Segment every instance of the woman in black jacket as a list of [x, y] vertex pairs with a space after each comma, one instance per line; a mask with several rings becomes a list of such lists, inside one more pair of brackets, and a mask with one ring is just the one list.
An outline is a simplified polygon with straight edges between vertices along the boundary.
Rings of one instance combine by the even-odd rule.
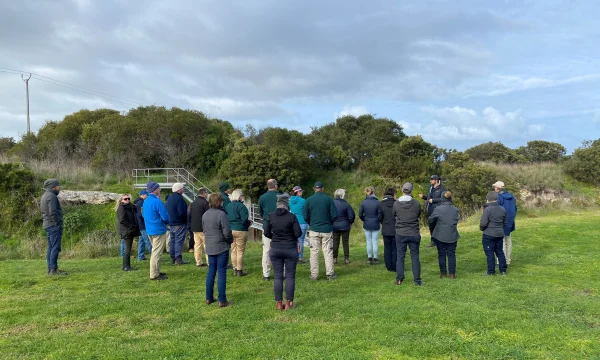
[[123, 258], [123, 271], [130, 271], [137, 269], [131, 267], [130, 262], [130, 256], [132, 247], [133, 239], [141, 235], [136, 214], [136, 207], [131, 202], [131, 194], [123, 194], [119, 199], [116, 206], [118, 229], [119, 234], [125, 243], [125, 250]]
[[396, 238], [395, 219], [393, 207], [396, 200], [396, 188], [389, 188], [385, 190], [384, 198], [381, 202], [381, 207], [380, 220], [382, 233], [384, 244], [384, 258], [386, 269], [392, 272], [396, 272], [396, 263], [397, 257]]
[[[289, 211], [289, 194], [278, 195], [277, 207], [275, 211], [269, 215], [264, 227], [264, 235], [271, 240], [269, 255], [274, 272], [274, 291], [277, 310], [288, 310], [295, 307], [294, 300], [296, 267], [301, 245], [298, 240], [303, 234], [296, 216]], [[284, 307], [283, 303], [283, 274], [285, 266], [286, 296], [286, 302]]]
[[355, 220], [355, 212], [345, 199], [345, 189], [337, 189], [334, 194], [334, 201], [338, 214], [333, 224], [333, 255], [334, 263], [337, 263], [338, 252], [341, 238], [343, 245], [345, 261], [345, 265], [350, 263], [349, 256], [349, 236], [352, 224]]
[[[457, 242], [460, 236], [457, 230], [457, 225], [460, 217], [458, 208], [452, 205], [452, 194], [449, 190], [442, 194], [443, 202], [437, 206], [428, 219], [429, 224], [432, 231], [432, 240], [436, 245], [438, 252], [438, 259], [440, 270], [440, 277], [445, 278], [449, 272], [449, 278], [455, 279], [456, 271], [456, 260], [455, 251], [457, 246]], [[446, 267], [446, 257], [448, 261], [448, 270]]]

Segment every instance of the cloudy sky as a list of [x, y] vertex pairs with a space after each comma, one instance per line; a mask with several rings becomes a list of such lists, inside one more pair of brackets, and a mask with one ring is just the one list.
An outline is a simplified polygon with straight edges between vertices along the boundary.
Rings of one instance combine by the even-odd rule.
[[[536, 138], [559, 142], [573, 150], [584, 140], [600, 138], [600, 27], [596, 21], [600, 11], [600, 1], [513, 0], [481, 1], [280, 1], [213, 1], [37, 0], [22, 1], [0, 0], [0, 134], [17, 138], [25, 129], [25, 88], [20, 76], [1, 69], [23, 70], [47, 77], [30, 79], [32, 130], [36, 130], [47, 120], [58, 120], [79, 109], [109, 107], [125, 111], [137, 104], [196, 109], [241, 126], [249, 123], [259, 128], [272, 125], [308, 132], [311, 127], [331, 123], [338, 115], [371, 113], [398, 121], [409, 135], [420, 134], [427, 140], [444, 147], [463, 149], [487, 141], [500, 141], [514, 148]], [[49, 78], [112, 96], [107, 98], [50, 83]]]

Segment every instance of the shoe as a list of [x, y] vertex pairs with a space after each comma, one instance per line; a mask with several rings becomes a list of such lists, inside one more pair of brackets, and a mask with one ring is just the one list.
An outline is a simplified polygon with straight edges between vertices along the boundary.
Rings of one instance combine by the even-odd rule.
[[380, 264], [380, 260], [379, 262], [378, 258], [374, 258], [373, 260], [373, 264], [376, 265]]
[[194, 249], [189, 249], [188, 252], [190, 253], [194, 253]]
[[161, 272], [158, 274], [161, 275], [166, 276], [168, 274]]
[[426, 246], [429, 248], [436, 247], [435, 243], [432, 241]]
[[346, 257], [345, 260], [345, 264], [347, 264], [345, 265], [350, 264], [350, 262], [349, 258]]
[[506, 272], [501, 272], [501, 276], [506, 276]]
[[293, 302], [294, 301], [286, 300], [285, 309], [286, 311], [297, 307], [296, 306]]
[[209, 305], [217, 301], [215, 300], [217, 299], [212, 298], [214, 299], [206, 300], [206, 304]]
[[423, 281], [419, 280], [415, 280], [414, 283], [414, 284], [418, 286], [422, 286], [424, 284]]
[[440, 278], [446, 278], [447, 276], [447, 274], [445, 273], [440, 273]]
[[236, 272], [235, 276], [247, 276], [248, 274], [248, 273], [241, 270], [236, 270]]
[[232, 264], [228, 264], [227, 267], [227, 269], [233, 269], [233, 265]]
[[318, 277], [313, 277], [311, 274], [309, 277], [310, 280], [317, 281], [318, 279]]
[[153, 280], [165, 280], [169, 278], [165, 275], [162, 274], [157, 277], [153, 278], [150, 279]]
[[227, 307], [232, 305], [232, 302], [228, 301], [224, 302], [218, 302], [218, 307], [221, 308]]
[[148, 259], [145, 257], [141, 257], [143, 258], [138, 258], [138, 261], [144, 261]]
[[449, 278], [451, 279], [455, 279], [456, 277], [456, 275], [454, 274], [449, 274]]
[[269, 281], [270, 279], [270, 277], [264, 277], [263, 275], [263, 281]]
[[196, 267], [205, 267], [208, 265], [203, 263], [201, 264], [198, 265], [197, 263]]
[[497, 274], [493, 273], [486, 273], [488, 272], [484, 273], [483, 272], [482, 276], [493, 276]]
[[402, 285], [403, 281], [404, 280], [396, 280], [395, 283], [397, 285]]
[[308, 262], [302, 257], [298, 259], [298, 263], [302, 264], [306, 264]]
[[367, 264], [372, 265], [373, 261], [372, 258], [368, 258]]
[[175, 260], [174, 265], [184, 265], [189, 263], [181, 259], [177, 259], [179, 260]]
[[330, 275], [327, 276], [327, 280], [330, 281], [331, 281], [337, 278], [337, 276], [334, 272], [334, 274]]
[[336, 264], [338, 263], [338, 259], [337, 258], [333, 258], [333, 263]]
[[284, 306], [282, 302], [283, 301], [277, 301], [276, 304], [276, 310], [284, 310]]
[[125, 267], [124, 266], [123, 271], [134, 271], [138, 269], [131, 267], [130, 267]]

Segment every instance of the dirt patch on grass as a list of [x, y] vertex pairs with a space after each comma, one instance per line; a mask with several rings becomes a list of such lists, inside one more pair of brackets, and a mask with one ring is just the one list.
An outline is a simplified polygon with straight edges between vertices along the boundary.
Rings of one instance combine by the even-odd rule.
[[7, 337], [17, 336], [25, 334], [33, 331], [37, 329], [37, 325], [33, 324], [21, 324], [8, 329], [2, 330], [0, 330], [0, 338]]

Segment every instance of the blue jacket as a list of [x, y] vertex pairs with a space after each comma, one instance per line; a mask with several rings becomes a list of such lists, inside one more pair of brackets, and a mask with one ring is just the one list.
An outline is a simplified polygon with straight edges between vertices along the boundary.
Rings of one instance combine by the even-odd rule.
[[170, 195], [166, 202], [166, 209], [167, 209], [170, 221], [169, 220], [169, 225], [174, 226], [187, 225], [187, 205], [181, 194], [175, 192]]
[[503, 191], [498, 193], [498, 204], [503, 207], [506, 211], [507, 224], [504, 226], [504, 230], [505, 236], [509, 236], [511, 232], [516, 229], [515, 223], [515, 219], [517, 211], [516, 199], [513, 194]]
[[290, 201], [290, 212], [294, 214], [297, 218], [299, 224], [307, 224], [307, 223], [304, 218], [303, 213], [304, 208], [306, 200], [303, 198], [299, 196], [291, 196]]
[[146, 227], [147, 235], [152, 236], [160, 235], [166, 233], [167, 229], [165, 225], [169, 223], [169, 216], [166, 208], [160, 198], [153, 194], [149, 194], [143, 205], [143, 213], [142, 213]]
[[334, 221], [333, 226], [333, 231], [337, 232], [346, 231], [350, 231], [351, 227], [355, 220], [355, 212], [347, 201], [343, 199], [337, 198], [334, 201], [338, 214]]
[[363, 223], [363, 229], [371, 231], [380, 230], [380, 222], [379, 220], [382, 215], [381, 204], [375, 195], [368, 195], [365, 200], [361, 202], [359, 210], [359, 216]]

